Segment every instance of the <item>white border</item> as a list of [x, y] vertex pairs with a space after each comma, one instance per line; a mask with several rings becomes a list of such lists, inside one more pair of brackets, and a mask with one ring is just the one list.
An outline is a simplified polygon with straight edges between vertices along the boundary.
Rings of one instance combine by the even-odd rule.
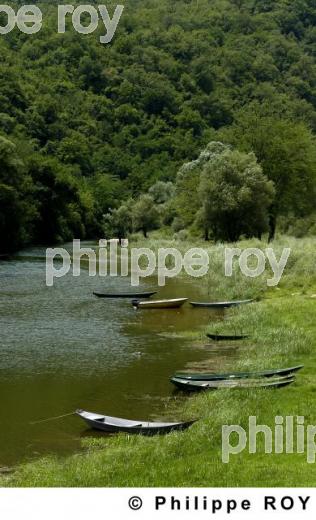
[[[231, 518], [239, 520], [252, 519], [297, 519], [302, 517], [308, 519], [315, 519], [316, 505], [316, 489], [308, 488], [239, 488], [149, 488], [120, 488], [48, 489], [2, 489], [0, 491], [0, 518], [7, 520], [73, 520], [104, 520], [108, 519], [115, 520], [129, 519], [146, 520], [156, 518], [183, 520], [197, 518]], [[185, 507], [186, 497], [190, 497], [191, 503], [194, 503], [194, 497], [198, 497], [202, 504], [203, 497], [207, 497], [208, 508], [205, 512], [202, 507], [197, 512], [193, 507], [188, 511]], [[264, 496], [272, 496], [276, 498], [277, 510], [264, 511]], [[128, 505], [130, 498], [137, 496], [142, 499], [143, 504], [140, 510], [136, 511], [131, 510]], [[170, 509], [170, 502], [172, 495], [184, 505], [180, 511]], [[157, 511], [155, 507], [156, 496], [165, 497], [168, 503]], [[212, 500], [221, 501], [223, 505], [220, 511], [212, 512]], [[226, 509], [228, 501], [237, 501], [237, 508], [228, 514]], [[284, 504], [288, 507], [293, 499], [294, 505], [292, 509], [284, 510], [280, 504], [283, 497], [291, 497], [284, 500]], [[249, 510], [241, 510], [241, 503], [244, 499], [250, 501], [251, 505]], [[305, 498], [310, 497], [304, 510], [299, 497]]]

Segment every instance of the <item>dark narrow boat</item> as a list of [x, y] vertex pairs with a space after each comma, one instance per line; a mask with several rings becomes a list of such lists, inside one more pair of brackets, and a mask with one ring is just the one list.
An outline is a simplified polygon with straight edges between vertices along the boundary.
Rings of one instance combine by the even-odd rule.
[[105, 293], [93, 292], [94, 295], [100, 298], [148, 298], [157, 293], [154, 290], [153, 292], [149, 292], [129, 293]]
[[194, 307], [198, 307], [217, 308], [228, 308], [244, 304], [252, 303], [255, 300], [251, 299], [247, 299], [248, 300], [223, 301], [221, 302], [190, 302], [190, 304]]
[[227, 335], [213, 334], [209, 333], [208, 335], [207, 333], [207, 337], [214, 341], [235, 341], [239, 340], [248, 339], [249, 337], [249, 335]]
[[273, 381], [267, 380], [250, 379], [246, 381], [238, 380], [207, 381], [200, 380], [192, 381], [175, 377], [171, 378], [172, 383], [182, 390], [191, 392], [192, 391], [214, 390], [219, 389], [233, 389], [240, 388], [238, 389], [278, 388], [286, 386], [294, 382], [295, 378], [293, 377], [279, 378]]
[[290, 376], [304, 367], [304, 365], [294, 366], [294, 367], [279, 369], [272, 369], [263, 371], [251, 372], [242, 372], [220, 373], [181, 373], [179, 372], [174, 375], [174, 377], [186, 380], [199, 381], [218, 381], [225, 380], [246, 379], [269, 378], [279, 376]]
[[184, 422], [169, 423], [159, 422], [155, 422], [135, 421], [92, 413], [82, 410], [77, 410], [76, 414], [84, 420], [88, 425], [94, 429], [109, 433], [116, 433], [123, 432], [131, 434], [139, 434], [150, 435], [168, 433], [178, 430], [184, 430], [196, 422], [195, 420]]

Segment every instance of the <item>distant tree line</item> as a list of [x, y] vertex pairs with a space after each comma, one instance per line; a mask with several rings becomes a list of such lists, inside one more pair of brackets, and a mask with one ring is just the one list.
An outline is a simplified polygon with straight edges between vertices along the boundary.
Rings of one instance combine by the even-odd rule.
[[179, 1], [125, 0], [125, 9], [115, 39], [109, 46], [100, 45], [97, 35], [82, 36], [69, 30], [64, 34], [56, 34], [56, 6], [43, 2], [44, 23], [42, 31], [30, 37], [15, 30], [0, 40], [0, 251], [10, 251], [27, 244], [48, 244], [76, 238], [99, 237], [106, 232], [124, 235], [127, 230], [140, 230], [146, 235], [154, 227], [168, 227], [177, 232], [184, 230], [219, 240], [234, 240], [239, 236], [259, 235], [268, 230], [272, 239], [278, 222], [311, 219], [315, 206], [316, 56], [316, 6], [314, 0], [219, 0]]
[[[261, 238], [263, 233], [267, 232], [270, 241], [274, 238], [278, 216], [289, 216], [289, 208], [297, 208], [297, 214], [310, 216], [315, 208], [316, 167], [313, 138], [306, 128], [294, 126], [289, 121], [287, 125], [281, 125], [289, 135], [289, 143], [284, 136], [281, 140], [281, 150], [277, 144], [277, 136], [273, 136], [274, 156], [267, 156], [266, 174], [264, 169], [265, 163], [261, 167], [254, 152], [241, 152], [226, 144], [216, 141], [210, 142], [196, 160], [184, 164], [178, 171], [175, 185], [159, 181], [150, 189], [148, 194], [143, 194], [135, 201], [131, 199], [105, 216], [105, 233], [123, 238], [133, 231], [142, 231], [146, 238], [148, 231], [164, 226], [170, 226], [176, 232], [189, 230], [196, 234], [203, 234], [205, 239], [235, 242], [242, 236]], [[280, 162], [285, 169], [284, 180], [275, 175]], [[266, 136], [269, 141], [271, 136], [266, 132]], [[299, 168], [300, 178], [296, 176]], [[287, 152], [282, 155], [283, 148]], [[291, 146], [295, 147], [292, 154]]]

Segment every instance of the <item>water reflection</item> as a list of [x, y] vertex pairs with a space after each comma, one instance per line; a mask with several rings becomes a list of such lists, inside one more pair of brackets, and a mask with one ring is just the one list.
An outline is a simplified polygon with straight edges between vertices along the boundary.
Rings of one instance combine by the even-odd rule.
[[[40, 419], [65, 414], [79, 407], [127, 418], [146, 419], [154, 418], [177, 419], [168, 415], [168, 408], [175, 395], [168, 378], [177, 370], [188, 368], [223, 368], [232, 363], [237, 350], [222, 345], [218, 347], [188, 338], [187, 331], [202, 329], [208, 321], [222, 319], [223, 314], [204, 309], [192, 309], [188, 304], [181, 309], [135, 311], [128, 300], [101, 300], [93, 296], [93, 290], [125, 291], [129, 288], [129, 280], [125, 278], [90, 278], [84, 269], [78, 279], [69, 275], [56, 281], [54, 287], [47, 289], [45, 281], [44, 249], [34, 248], [9, 261], [0, 261], [0, 393], [1, 397], [0, 412], [0, 465], [11, 464], [46, 453], [67, 454], [79, 448], [81, 435], [86, 435], [85, 427], [80, 420], [72, 416], [63, 420], [31, 424]], [[159, 291], [159, 298], [180, 297], [203, 300], [203, 284], [197, 280], [178, 277]], [[156, 280], [152, 278], [142, 283], [141, 291], [155, 286]]]

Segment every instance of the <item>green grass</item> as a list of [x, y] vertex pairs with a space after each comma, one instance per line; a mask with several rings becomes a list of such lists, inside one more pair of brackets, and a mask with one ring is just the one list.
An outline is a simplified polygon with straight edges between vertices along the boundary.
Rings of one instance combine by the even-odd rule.
[[[186, 418], [201, 417], [200, 421], [185, 432], [150, 438], [139, 436], [119, 435], [115, 437], [84, 441], [85, 452], [62, 459], [50, 457], [23, 465], [9, 477], [2, 477], [2, 485], [10, 486], [177, 486], [316, 486], [316, 476], [314, 465], [306, 463], [306, 454], [265, 454], [261, 435], [257, 454], [248, 454], [248, 447], [238, 455], [232, 455], [229, 465], [221, 461], [221, 433], [223, 424], [237, 424], [247, 430], [249, 415], [257, 416], [257, 424], [265, 424], [274, 429], [276, 416], [305, 416], [305, 425], [316, 425], [316, 300], [311, 296], [315, 294], [316, 264], [314, 257], [316, 239], [296, 240], [283, 238], [275, 244], [276, 250], [291, 244], [293, 251], [286, 271], [279, 288], [266, 290], [264, 277], [251, 283], [236, 276], [239, 291], [238, 295], [247, 296], [258, 291], [266, 297], [257, 303], [239, 308], [228, 313], [229, 318], [223, 323], [216, 324], [216, 331], [241, 330], [251, 333], [251, 337], [240, 350], [238, 361], [231, 365], [232, 369], [255, 369], [305, 364], [304, 370], [298, 373], [296, 382], [288, 387], [276, 390], [223, 390], [195, 395], [187, 399], [181, 414]], [[218, 284], [218, 294], [223, 293], [225, 297], [235, 294], [236, 288], [232, 282], [213, 272], [212, 286]], [[194, 333], [197, 339], [214, 328]], [[251, 247], [247, 241], [240, 247]], [[218, 256], [221, 246], [215, 246]]]

